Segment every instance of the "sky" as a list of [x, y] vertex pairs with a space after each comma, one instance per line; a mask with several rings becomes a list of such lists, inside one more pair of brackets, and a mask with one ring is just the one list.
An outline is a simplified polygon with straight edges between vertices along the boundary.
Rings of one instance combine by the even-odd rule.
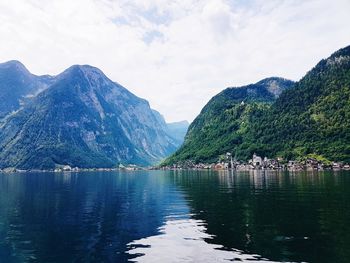
[[147, 99], [153, 108], [163, 114], [167, 121], [193, 120], [211, 97], [228, 87], [254, 83], [266, 77], [275, 76], [298, 80], [321, 59], [325, 58], [338, 49], [350, 45], [350, 0], [190, 0], [50, 0], [0, 0], [0, 62], [11, 60], [19, 60], [33, 73], [38, 75], [47, 74], [56, 75], [73, 64], [88, 64], [98, 67], [111, 79], [122, 85], [138, 96]]

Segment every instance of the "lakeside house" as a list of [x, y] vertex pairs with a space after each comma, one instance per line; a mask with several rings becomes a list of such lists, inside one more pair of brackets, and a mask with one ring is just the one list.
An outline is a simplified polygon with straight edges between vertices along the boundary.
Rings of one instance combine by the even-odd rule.
[[263, 165], [263, 161], [262, 158], [255, 153], [254, 152], [253, 157], [250, 161], [250, 162], [254, 167], [258, 167]]
[[252, 167], [252, 169], [278, 169], [282, 168], [280, 164], [281, 159], [270, 159], [266, 157], [263, 158], [254, 153], [252, 159], [251, 158], [248, 162]]

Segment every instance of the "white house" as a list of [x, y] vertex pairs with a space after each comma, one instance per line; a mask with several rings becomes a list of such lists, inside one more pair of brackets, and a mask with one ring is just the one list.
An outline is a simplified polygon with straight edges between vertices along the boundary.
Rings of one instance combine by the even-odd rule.
[[255, 166], [260, 166], [264, 163], [263, 162], [262, 158], [254, 153], [253, 156], [252, 160], [252, 164]]

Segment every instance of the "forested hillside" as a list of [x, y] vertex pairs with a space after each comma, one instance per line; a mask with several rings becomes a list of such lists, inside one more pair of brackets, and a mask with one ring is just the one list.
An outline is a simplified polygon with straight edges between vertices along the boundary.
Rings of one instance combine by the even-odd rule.
[[165, 161], [163, 165], [189, 160], [196, 162], [209, 162], [217, 160], [221, 155], [231, 151], [238, 160], [247, 160], [255, 152], [260, 155], [271, 157], [281, 157], [288, 159], [303, 158], [310, 155], [317, 158], [329, 160], [350, 162], [350, 45], [336, 52], [328, 58], [321, 61], [300, 80], [294, 84], [282, 79], [275, 79], [275, 94], [269, 84], [270, 89], [257, 84], [236, 88], [227, 89], [211, 99], [190, 127], [183, 145], [176, 153]]
[[220, 155], [232, 150], [243, 143], [249, 127], [250, 120], [253, 115], [259, 114], [263, 109], [267, 109], [276, 98], [280, 95], [282, 91], [289, 88], [293, 85], [292, 81], [280, 78], [269, 78], [248, 86], [226, 89], [211, 99], [198, 116], [190, 126], [183, 145], [175, 154], [165, 162], [169, 163], [186, 160], [192, 160], [196, 162], [209, 161], [215, 161]]

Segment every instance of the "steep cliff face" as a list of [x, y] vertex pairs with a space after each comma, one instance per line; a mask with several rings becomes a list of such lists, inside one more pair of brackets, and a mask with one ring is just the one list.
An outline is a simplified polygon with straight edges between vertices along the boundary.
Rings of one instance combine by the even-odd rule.
[[53, 168], [58, 164], [65, 164], [81, 167], [110, 167], [115, 166], [119, 163], [132, 163], [142, 165], [154, 164], [176, 150], [176, 142], [166, 131], [146, 100], [140, 99], [118, 84], [110, 81], [99, 69], [89, 66], [73, 66], [56, 77], [48, 87], [15, 113], [5, 118], [0, 129], [0, 167], [37, 168]]

